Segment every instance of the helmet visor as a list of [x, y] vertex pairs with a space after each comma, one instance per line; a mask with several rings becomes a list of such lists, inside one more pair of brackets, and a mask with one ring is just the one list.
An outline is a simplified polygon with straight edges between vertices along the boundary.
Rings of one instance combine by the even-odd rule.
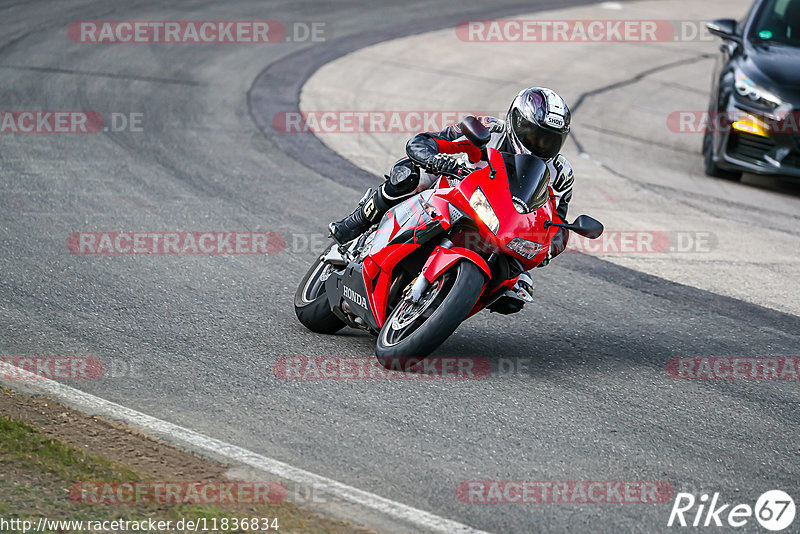
[[527, 119], [515, 108], [512, 113], [512, 131], [519, 141], [531, 154], [541, 158], [548, 159], [554, 158], [559, 154], [567, 137], [567, 133], [561, 133], [548, 129], [543, 128]]

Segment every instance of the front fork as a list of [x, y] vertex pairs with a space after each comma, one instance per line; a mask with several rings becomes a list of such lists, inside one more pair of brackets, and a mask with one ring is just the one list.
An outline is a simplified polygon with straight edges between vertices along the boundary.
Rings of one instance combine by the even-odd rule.
[[[414, 304], [418, 303], [429, 287], [432, 282], [427, 279], [423, 274], [430, 261], [430, 259], [423, 268], [423, 273], [420, 273], [413, 282], [410, 290], [404, 299]], [[439, 246], [440, 248], [449, 249], [454, 245], [448, 238], [443, 238], [443, 239]]]

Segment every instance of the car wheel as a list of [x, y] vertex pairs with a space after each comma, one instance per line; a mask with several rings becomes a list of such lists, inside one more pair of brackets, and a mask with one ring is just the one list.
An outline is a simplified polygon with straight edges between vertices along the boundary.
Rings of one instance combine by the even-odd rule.
[[712, 177], [725, 179], [733, 181], [737, 181], [741, 180], [742, 172], [722, 169], [715, 163], [713, 156], [713, 133], [708, 131], [704, 134], [703, 143], [704, 169], [706, 175]]

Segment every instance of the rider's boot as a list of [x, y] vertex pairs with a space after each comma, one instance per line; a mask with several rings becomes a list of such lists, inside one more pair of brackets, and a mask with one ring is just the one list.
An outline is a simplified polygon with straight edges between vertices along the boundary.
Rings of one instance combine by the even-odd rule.
[[530, 276], [527, 272], [523, 272], [519, 277], [513, 289], [519, 298], [528, 303], [534, 302], [533, 295], [533, 282]]
[[355, 210], [343, 219], [329, 224], [330, 235], [341, 245], [348, 243], [362, 234], [380, 219], [388, 210], [392, 205], [384, 196], [382, 191], [384, 187], [379, 187], [377, 190], [369, 189], [362, 198]]
[[420, 180], [420, 172], [416, 165], [408, 158], [403, 158], [394, 165], [389, 175], [385, 177], [386, 181], [374, 191], [369, 189], [359, 203], [358, 207], [349, 215], [342, 220], [330, 223], [329, 228], [331, 235], [341, 246], [360, 236], [381, 218], [390, 208], [399, 204], [404, 200], [412, 195]]

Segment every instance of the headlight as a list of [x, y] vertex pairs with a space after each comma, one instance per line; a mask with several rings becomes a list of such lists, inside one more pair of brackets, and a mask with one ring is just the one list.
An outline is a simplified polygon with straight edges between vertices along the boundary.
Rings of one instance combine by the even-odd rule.
[[735, 87], [736, 91], [740, 96], [745, 97], [754, 102], [772, 109], [782, 106], [783, 102], [779, 97], [755, 84], [750, 78], [740, 71], [736, 71], [736, 76]]
[[496, 234], [499, 228], [499, 221], [493, 209], [480, 188], [477, 188], [470, 198], [470, 205], [475, 211], [480, 218], [492, 232]]
[[542, 244], [519, 238], [515, 238], [508, 242], [507, 247], [517, 253], [529, 260], [532, 260], [540, 250], [542, 246]]

